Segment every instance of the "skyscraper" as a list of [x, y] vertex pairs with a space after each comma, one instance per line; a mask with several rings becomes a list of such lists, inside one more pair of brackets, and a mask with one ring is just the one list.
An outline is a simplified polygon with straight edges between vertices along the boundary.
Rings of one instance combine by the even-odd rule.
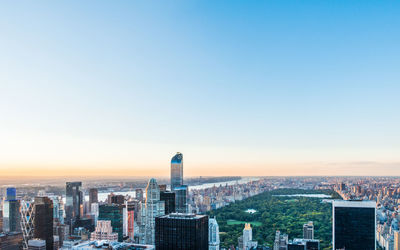
[[94, 203], [98, 203], [98, 189], [96, 188], [90, 188], [89, 191], [89, 208], [91, 211], [91, 205]]
[[156, 237], [155, 244], [157, 250], [168, 250], [172, 249], [177, 250], [208, 250], [208, 216], [204, 215], [184, 214], [173, 213], [171, 214], [157, 217], [155, 221], [156, 225], [156, 229], [155, 233]]
[[34, 202], [34, 219], [33, 223], [34, 227], [33, 236], [34, 238], [41, 239], [46, 241], [46, 250], [53, 250], [53, 203], [51, 199], [47, 197], [35, 197]]
[[219, 232], [219, 227], [217, 222], [215, 218], [210, 218], [209, 221], [209, 234], [208, 232], [209, 238], [209, 250], [219, 250], [220, 243]]
[[376, 241], [375, 237], [376, 225], [376, 203], [372, 201], [334, 201], [332, 206], [333, 208], [333, 249], [376, 249]]
[[[83, 203], [83, 197], [81, 189], [82, 185], [82, 182], [67, 182], [66, 185], [66, 202], [65, 206], [66, 220], [66, 224], [71, 225], [72, 228], [76, 222], [81, 216], [81, 206]], [[71, 232], [73, 231], [72, 229]]]
[[136, 199], [140, 201], [143, 201], [143, 190], [141, 189], [136, 189], [135, 191]]
[[14, 188], [7, 188], [6, 199], [3, 203], [3, 231], [6, 232], [17, 232], [21, 231], [20, 222], [20, 201], [16, 199], [16, 189]]
[[165, 202], [165, 214], [167, 214], [175, 212], [175, 193], [168, 191], [161, 191], [160, 194], [160, 200]]
[[155, 230], [155, 218], [158, 216], [164, 215], [165, 211], [165, 206], [164, 201], [160, 201], [160, 194], [159, 187], [156, 180], [154, 178], [150, 179], [146, 188], [146, 200], [144, 206], [142, 209], [142, 218], [141, 223], [142, 231], [141, 229], [142, 236], [141, 243], [148, 244], [154, 244]]
[[182, 154], [178, 152], [176, 155], [172, 157], [171, 162], [171, 191], [174, 191], [175, 188], [180, 186], [183, 185], [183, 156]]
[[187, 204], [188, 186], [186, 185], [182, 185], [178, 187], [175, 187], [174, 191], [175, 195], [175, 209], [177, 213], [187, 213]]
[[306, 239], [314, 239], [314, 226], [312, 221], [307, 222], [309, 223], [303, 225], [303, 238]]
[[99, 215], [98, 220], [106, 220], [111, 221], [112, 231], [116, 233], [118, 233], [118, 241], [122, 242], [123, 238], [123, 213], [124, 205], [114, 204], [105, 204], [99, 206]]

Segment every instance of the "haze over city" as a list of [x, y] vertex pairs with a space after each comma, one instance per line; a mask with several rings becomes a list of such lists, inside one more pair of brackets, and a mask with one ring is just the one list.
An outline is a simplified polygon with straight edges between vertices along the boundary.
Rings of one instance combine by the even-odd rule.
[[22, 178], [58, 176], [125, 176], [169, 176], [169, 160], [178, 151], [185, 155], [185, 176], [208, 176], [369, 175], [400, 176], [400, 102], [399, 65], [400, 61], [399, 2], [307, 1], [230, 2], [200, 1], [134, 2], [124, 1], [117, 5], [110, 2], [88, 1], [82, 2], [6, 1], [0, 9], [0, 175]]

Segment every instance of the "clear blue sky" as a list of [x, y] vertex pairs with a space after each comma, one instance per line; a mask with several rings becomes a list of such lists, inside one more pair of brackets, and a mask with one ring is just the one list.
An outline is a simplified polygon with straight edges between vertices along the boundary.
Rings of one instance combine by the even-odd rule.
[[0, 13], [0, 168], [3, 172], [37, 168], [56, 170], [78, 168], [93, 169], [97, 167], [135, 170], [139, 174], [168, 175], [168, 162], [176, 151], [183, 151], [187, 175], [246, 174], [400, 174], [400, 1], [180, 1], [6, 1], [1, 4]]

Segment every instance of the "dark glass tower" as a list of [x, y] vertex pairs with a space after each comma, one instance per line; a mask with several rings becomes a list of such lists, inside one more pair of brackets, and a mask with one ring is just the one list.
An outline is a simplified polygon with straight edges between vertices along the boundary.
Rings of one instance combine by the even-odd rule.
[[353, 249], [372, 250], [376, 249], [376, 240], [375, 236], [376, 224], [376, 203], [372, 201], [333, 201], [333, 249]]
[[34, 238], [42, 239], [46, 241], [46, 250], [53, 250], [53, 246], [54, 242], [53, 237], [53, 203], [51, 199], [47, 197], [35, 197], [34, 203], [35, 207], [34, 214], [35, 212], [34, 223]]
[[204, 215], [184, 214], [180, 214], [172, 213], [172, 214], [156, 217], [155, 224], [156, 224], [155, 235], [155, 244], [157, 250], [208, 250], [208, 216]]
[[175, 193], [167, 191], [161, 191], [160, 194], [160, 200], [165, 202], [165, 214], [169, 214], [175, 212]]
[[91, 205], [94, 203], [98, 203], [98, 189], [96, 188], [92, 188], [90, 189], [89, 190], [89, 210], [91, 210]]
[[16, 199], [16, 189], [14, 188], [7, 188], [7, 192], [6, 199], [3, 203], [3, 231], [6, 232], [17, 232], [21, 231], [20, 220], [20, 201]]
[[[66, 217], [65, 223], [72, 226], [73, 227], [76, 222], [81, 216], [80, 212], [80, 208], [83, 202], [83, 197], [81, 189], [82, 185], [82, 182], [67, 182], [66, 185], [66, 203], [65, 207]], [[71, 232], [73, 231], [72, 229]]]
[[113, 232], [118, 233], [118, 241], [122, 242], [123, 240], [123, 210], [125, 206], [124, 205], [112, 204], [106, 204], [104, 205], [100, 205], [99, 208], [99, 215], [98, 220], [107, 220], [111, 221], [111, 224]]
[[178, 152], [171, 160], [171, 191], [174, 191], [175, 188], [180, 186], [183, 185], [183, 156], [182, 154]]

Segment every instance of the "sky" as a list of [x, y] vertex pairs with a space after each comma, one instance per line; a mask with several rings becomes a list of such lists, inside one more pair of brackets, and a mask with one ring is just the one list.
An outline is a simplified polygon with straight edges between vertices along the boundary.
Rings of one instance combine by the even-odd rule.
[[189, 176], [239, 175], [244, 176], [303, 175], [400, 175], [400, 1], [287, 1], [250, 1], [174, 0], [170, 1], [3, 1], [0, 10], [0, 176], [169, 176], [171, 157], [178, 151], [184, 154], [184, 175]]

